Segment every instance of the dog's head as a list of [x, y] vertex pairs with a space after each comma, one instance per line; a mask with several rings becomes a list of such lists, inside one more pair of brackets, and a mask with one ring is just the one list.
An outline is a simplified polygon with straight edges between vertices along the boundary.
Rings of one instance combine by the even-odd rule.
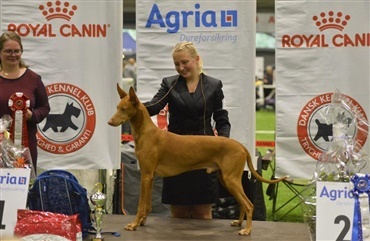
[[139, 104], [139, 100], [136, 95], [134, 90], [131, 86], [128, 95], [117, 83], [117, 90], [119, 95], [121, 99], [118, 104], [117, 107], [116, 113], [112, 116], [108, 122], [109, 125], [114, 126], [118, 126], [131, 119], [136, 113], [138, 109]]

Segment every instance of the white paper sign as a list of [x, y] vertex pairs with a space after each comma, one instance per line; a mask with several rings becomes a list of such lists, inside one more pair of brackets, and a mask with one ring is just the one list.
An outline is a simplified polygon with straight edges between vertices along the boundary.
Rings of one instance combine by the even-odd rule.
[[350, 241], [352, 234], [352, 223], [354, 211], [354, 204], [355, 204], [353, 196], [350, 192], [353, 188], [350, 183], [338, 182], [317, 182], [317, 188], [316, 193], [317, 197], [316, 210], [316, 241], [334, 241], [338, 240], [345, 241]]
[[0, 169], [0, 241], [8, 237], [12, 237], [14, 233], [14, 228], [17, 221], [17, 209], [26, 209], [27, 198], [29, 186], [30, 176], [30, 170], [19, 168], [12, 169]]

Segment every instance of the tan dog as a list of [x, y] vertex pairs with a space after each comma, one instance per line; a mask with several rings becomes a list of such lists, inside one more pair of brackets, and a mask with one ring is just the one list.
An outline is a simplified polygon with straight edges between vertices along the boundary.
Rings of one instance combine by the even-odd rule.
[[188, 135], [179, 135], [166, 131], [162, 130], [155, 125], [150, 117], [146, 108], [138, 99], [132, 86], [129, 91], [129, 95], [125, 92], [117, 85], [118, 92], [121, 99], [117, 106], [117, 111], [107, 123], [112, 126], [118, 126], [129, 120], [132, 129], [135, 143], [135, 153], [139, 163], [141, 172], [141, 187], [137, 214], [135, 220], [124, 228], [127, 230], [135, 230], [138, 225], [144, 225], [148, 214], [151, 210], [152, 190], [153, 178], [155, 174], [163, 177], [176, 175], [180, 173], [197, 169], [207, 169], [208, 173], [218, 170], [220, 179], [229, 192], [234, 196], [240, 206], [240, 213], [239, 220], [235, 220], [231, 222], [231, 226], [240, 226], [247, 214], [246, 227], [239, 232], [240, 235], [250, 235], [252, 226], [252, 217], [254, 209], [253, 205], [247, 197], [244, 192], [241, 182], [246, 160], [250, 171], [257, 180], [268, 183], [277, 183], [287, 177], [280, 178], [276, 180], [267, 180], [260, 176], [255, 170], [252, 163], [251, 157], [247, 149], [240, 143], [233, 139], [223, 137]]

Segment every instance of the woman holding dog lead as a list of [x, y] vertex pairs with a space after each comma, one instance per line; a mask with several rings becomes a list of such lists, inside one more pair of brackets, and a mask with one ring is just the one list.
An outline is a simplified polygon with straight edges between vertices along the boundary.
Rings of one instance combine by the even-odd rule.
[[14, 111], [8, 104], [10, 99], [15, 96], [16, 91], [24, 94], [16, 100], [21, 101], [21, 97], [25, 101], [30, 100], [30, 105], [24, 112], [25, 119], [27, 127], [27, 140], [32, 160], [33, 167], [36, 175], [37, 167], [37, 139], [36, 141], [37, 124], [41, 122], [48, 114], [50, 110], [50, 107], [46, 90], [40, 76], [36, 73], [29, 69], [22, 59], [23, 49], [22, 41], [20, 36], [14, 32], [4, 32], [0, 37], [0, 119], [5, 115], [13, 116]]
[[[178, 75], [163, 78], [160, 88], [151, 101], [144, 103], [151, 116], [158, 114], [168, 103], [169, 118], [168, 131], [178, 134], [187, 135], [215, 135], [214, 129], [211, 123], [213, 118], [217, 135], [222, 136], [229, 137], [231, 125], [230, 124], [227, 110], [223, 109], [223, 101], [224, 97], [222, 89], [222, 81], [207, 75], [203, 72], [201, 59], [193, 43], [189, 42], [180, 42], [174, 48], [172, 52], [173, 61]], [[218, 198], [218, 181], [216, 172], [209, 174], [204, 170], [195, 170], [171, 177], [167, 177], [163, 178], [162, 202], [171, 205], [171, 217], [185, 218], [212, 219], [212, 204], [216, 202]]]

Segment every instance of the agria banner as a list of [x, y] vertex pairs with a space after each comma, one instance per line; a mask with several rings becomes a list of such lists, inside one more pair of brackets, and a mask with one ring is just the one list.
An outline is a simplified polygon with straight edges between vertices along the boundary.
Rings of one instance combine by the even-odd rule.
[[[333, 136], [333, 127], [323, 119], [323, 112], [327, 106], [331, 104], [333, 92], [337, 89], [346, 96], [346, 102], [355, 107], [352, 112], [344, 111], [332, 118], [344, 118], [355, 121], [356, 117], [368, 121], [370, 102], [369, 92], [370, 38], [370, 5], [369, 1], [308, 1], [285, 1], [277, 0], [275, 17], [276, 23], [276, 38], [277, 104], [276, 108], [277, 118], [276, 147], [277, 175], [289, 175], [296, 178], [312, 178], [318, 161], [331, 144]], [[351, 129], [347, 134], [354, 138], [367, 153], [369, 149], [368, 134], [368, 125], [357, 120], [358, 124], [357, 128]]]
[[[222, 80], [226, 107], [229, 112], [231, 124], [231, 137], [237, 139], [249, 148], [253, 156], [255, 143], [255, 112], [254, 72], [255, 60], [255, 35], [256, 1], [229, 1], [226, 6], [222, 0], [204, 1], [184, 1], [180, 3], [173, 1], [162, 0], [150, 1], [138, 0], [135, 5], [138, 10], [136, 23], [137, 37], [138, 92], [141, 99], [150, 100], [159, 88], [163, 77], [177, 74], [172, 58], [172, 49], [178, 42], [187, 41], [193, 42], [197, 48], [202, 59], [206, 74]], [[162, 128], [166, 127], [167, 111], [163, 110], [161, 114], [154, 118]]]
[[27, 199], [29, 187], [30, 179], [30, 175], [31, 171], [26, 169], [20, 168], [0, 168], [0, 194], [1, 192], [0, 201], [0, 234], [1, 240], [11, 240], [14, 236], [14, 228], [17, 222], [17, 211], [20, 209], [25, 209], [27, 206]]
[[67, 0], [18, 1], [8, 0], [0, 0], [1, 12], [0, 20], [2, 31], [15, 31], [22, 37], [24, 50], [22, 57], [31, 69], [40, 74], [47, 90], [51, 107], [50, 115], [39, 124], [37, 133], [39, 152], [38, 166], [44, 169], [62, 168], [67, 169], [110, 169], [119, 168], [120, 158], [120, 128], [112, 128], [107, 123], [110, 116], [114, 113], [118, 99], [116, 91], [116, 83], [120, 82], [121, 78], [122, 46], [122, 2], [114, 0], [81, 1]]

